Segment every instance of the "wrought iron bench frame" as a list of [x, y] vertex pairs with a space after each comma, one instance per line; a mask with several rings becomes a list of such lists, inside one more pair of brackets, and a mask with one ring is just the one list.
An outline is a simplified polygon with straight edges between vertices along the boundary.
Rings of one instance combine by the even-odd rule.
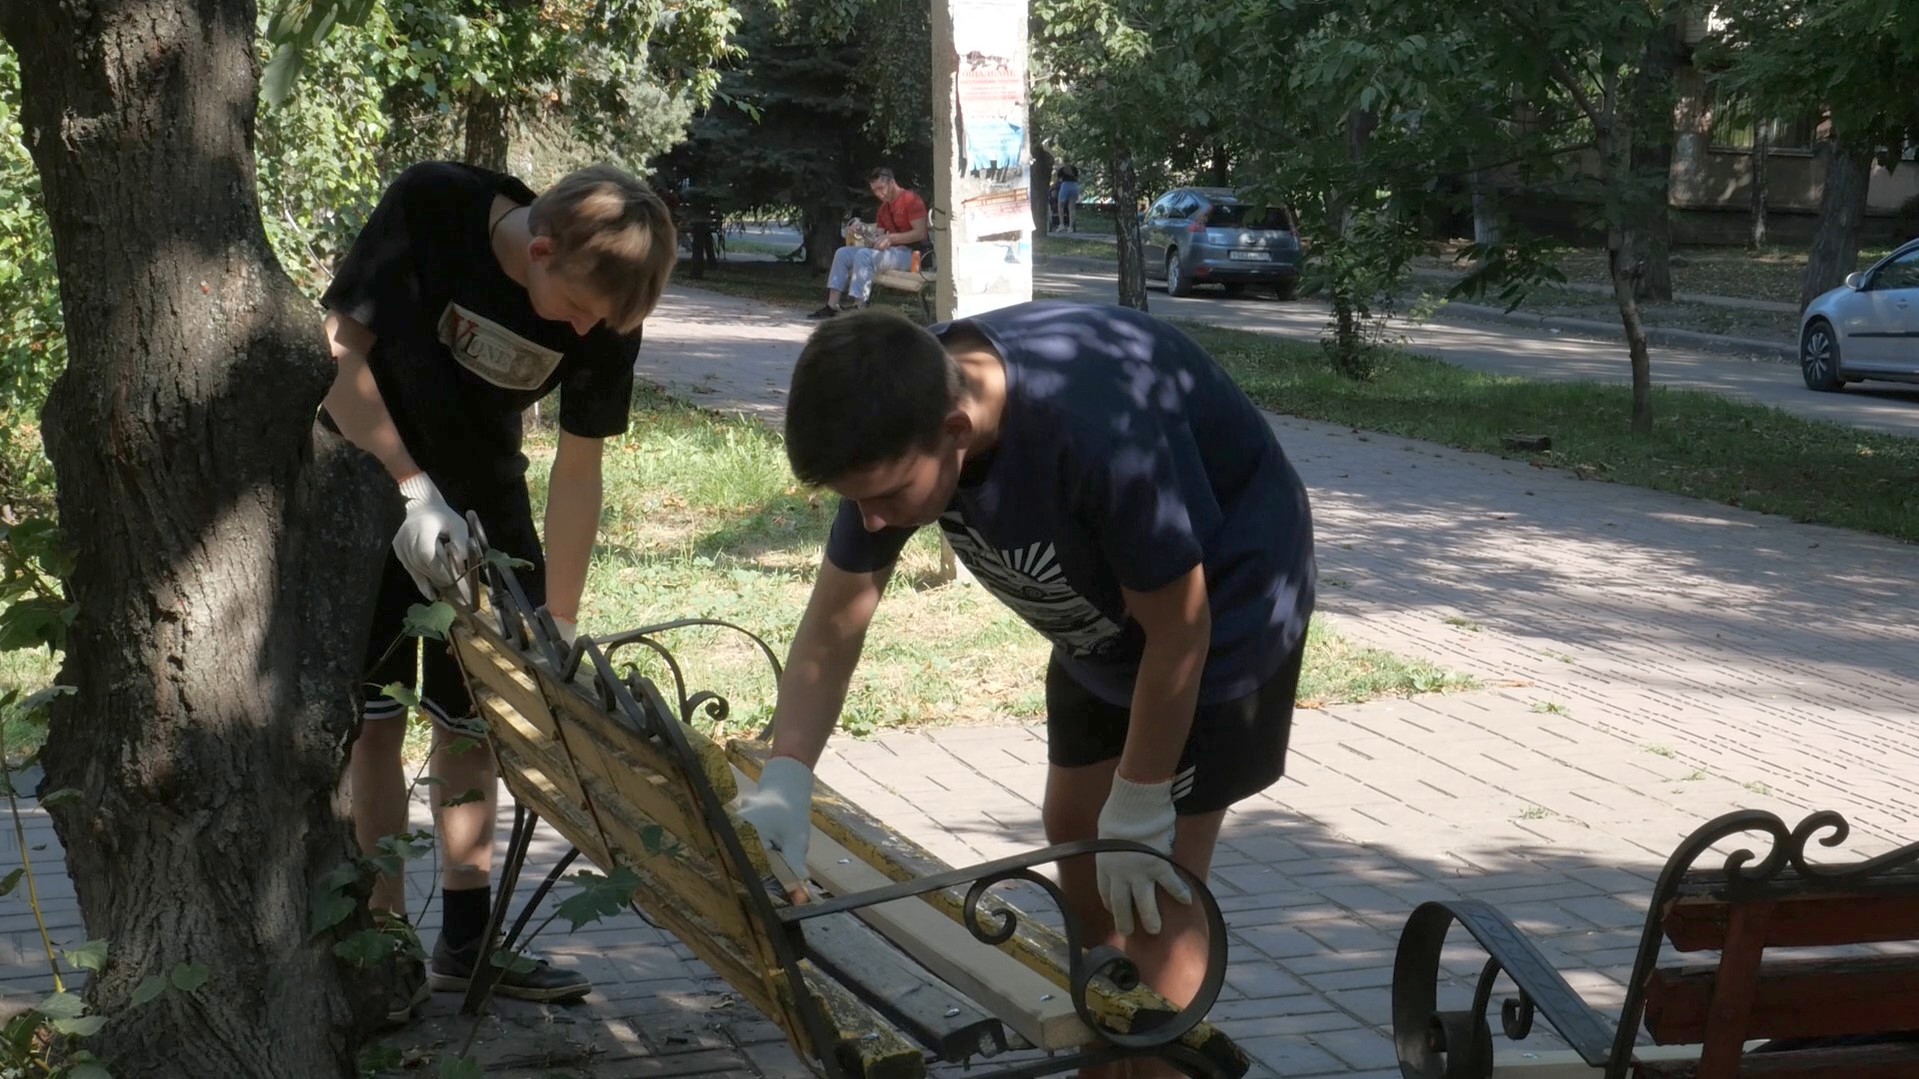
[[[1704, 880], [1729, 904], [1869, 890], [1900, 897], [1919, 895], [1919, 872], [1895, 872], [1919, 864], [1919, 843], [1874, 858], [1840, 865], [1817, 865], [1808, 858], [1808, 846], [1836, 847], [1848, 837], [1851, 826], [1835, 811], [1814, 812], [1790, 829], [1777, 814], [1746, 809], [1728, 813], [1698, 828], [1678, 846], [1655, 883], [1618, 1025], [1587, 1004], [1512, 921], [1494, 906], [1480, 900], [1429, 901], [1416, 908], [1404, 927], [1397, 950], [1392, 989], [1393, 1035], [1402, 1071], [1411, 1079], [1482, 1079], [1493, 1074], [1494, 1054], [1487, 1009], [1502, 973], [1517, 988], [1517, 995], [1501, 1001], [1501, 1028], [1515, 1043], [1529, 1037], [1536, 1017], [1542, 1015], [1588, 1067], [1603, 1070], [1604, 1079], [1623, 1079], [1634, 1066], [1637, 1031], [1646, 1013], [1649, 980], [1659, 964], [1667, 908], [1689, 886]], [[1488, 956], [1477, 979], [1469, 1009], [1442, 1011], [1436, 1006], [1442, 950], [1454, 922], [1467, 930]], [[1761, 859], [1749, 845], [1733, 850], [1717, 874], [1696, 873], [1693, 864], [1722, 841], [1751, 832], [1771, 837], [1770, 851]]]
[[[772, 877], [749, 827], [738, 823], [704, 773], [691, 741], [695, 714], [724, 720], [730, 705], [713, 690], [689, 691], [682, 665], [658, 634], [703, 625], [741, 633], [760, 649], [778, 679], [779, 659], [764, 639], [736, 625], [716, 619], [682, 618], [600, 638], [581, 636], [571, 648], [562, 642], [548, 614], [529, 603], [509, 564], [486, 551], [477, 520], [470, 520], [475, 539], [469, 562], [484, 581], [485, 606], [468, 605], [449, 593], [459, 623], [486, 628], [518, 650], [520, 662], [544, 667], [561, 682], [592, 691], [602, 709], [627, 733], [673, 755], [690, 781], [689, 794], [737, 879], [762, 882], [765, 887], [734, 889], [747, 917], [767, 931], [777, 965], [788, 986], [807, 986], [803, 929], [806, 922], [907, 898], [930, 899], [950, 889], [966, 889], [961, 924], [982, 945], [1003, 945], [1022, 930], [1020, 911], [988, 894], [996, 885], [1017, 880], [1042, 888], [1062, 916], [1068, 963], [1064, 981], [1072, 1007], [1096, 1041], [1075, 1051], [1049, 1051], [1042, 1059], [982, 1073], [1000, 1079], [1053, 1074], [1134, 1057], [1156, 1057], [1208, 1079], [1238, 1079], [1248, 1068], [1247, 1058], [1222, 1034], [1203, 1021], [1225, 981], [1227, 935], [1222, 912], [1204, 882], [1147, 846], [1101, 839], [1059, 845], [806, 904], [789, 905]], [[1137, 968], [1121, 951], [1107, 945], [1083, 946], [1084, 934], [1056, 884], [1034, 869], [1068, 858], [1120, 850], [1139, 851], [1165, 858], [1185, 879], [1208, 920], [1210, 937], [1207, 973], [1193, 1002], [1176, 1010], [1140, 986]], [[515, 797], [515, 817], [487, 930], [493, 956], [519, 945], [536, 908], [582, 853], [574, 844], [548, 873], [509, 928], [506, 916], [540, 816], [525, 804], [503, 760], [501, 771]], [[793, 992], [806, 1041], [816, 1047], [835, 1046], [841, 1036], [811, 991]], [[651, 650], [671, 676], [675, 703], [631, 666], [621, 675], [612, 657], [632, 644]], [[1116, 992], [1159, 1002], [1130, 1012], [1137, 1029], [1116, 1029], [1103, 1019], [1102, 995]], [[501, 967], [484, 963], [469, 989], [462, 1009], [474, 1014], [485, 1004]], [[860, 1079], [844, 1060], [823, 1049], [808, 1062], [831, 1079]], [[993, 1055], [1007, 1046], [982, 1040], [980, 1056]], [[804, 1047], [791, 1029], [787, 1032], [805, 1060]], [[937, 1048], [920, 1046], [935, 1060]]]

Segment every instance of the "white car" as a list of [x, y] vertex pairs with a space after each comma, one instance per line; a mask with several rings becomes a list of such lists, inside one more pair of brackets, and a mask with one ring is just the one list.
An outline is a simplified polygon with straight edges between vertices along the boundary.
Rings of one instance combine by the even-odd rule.
[[1817, 297], [1803, 312], [1800, 355], [1805, 384], [1813, 390], [1834, 391], [1849, 383], [1868, 379], [1919, 383], [1919, 239], [1903, 245], [1865, 271], [1849, 275], [1844, 284]]

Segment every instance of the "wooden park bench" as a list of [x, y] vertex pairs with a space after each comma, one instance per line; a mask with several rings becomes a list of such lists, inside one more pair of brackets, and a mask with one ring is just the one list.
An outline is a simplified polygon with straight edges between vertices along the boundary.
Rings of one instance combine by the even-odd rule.
[[[529, 607], [511, 569], [476, 546], [473, 564], [484, 566], [485, 586], [476, 606], [458, 602], [450, 635], [517, 810], [488, 937], [501, 949], [515, 947], [535, 907], [580, 853], [609, 876], [627, 869], [637, 878], [631, 904], [681, 941], [737, 992], [778, 1024], [799, 1054], [834, 1079], [914, 1079], [935, 1062], [972, 1063], [1029, 1047], [1042, 1053], [991, 1073], [1032, 1077], [1128, 1057], [1157, 1056], [1194, 1075], [1239, 1077], [1249, 1064], [1237, 1047], [1203, 1020], [1225, 978], [1225, 924], [1202, 881], [1187, 878], [1213, 927], [1210, 966], [1199, 997], [1181, 1010], [1139, 985], [1133, 966], [1113, 947], [1085, 945], [1069, 910], [1058, 908], [1059, 931], [990, 890], [1007, 881], [1034, 883], [1059, 901], [1057, 886], [1034, 871], [1041, 865], [1106, 850], [1147, 849], [1109, 841], [1068, 844], [955, 870], [821, 785], [816, 792], [812, 846], [806, 868], [818, 899], [795, 905], [752, 830], [729, 807], [758, 774], [767, 749], [763, 742], [714, 743], [691, 724], [696, 714], [724, 715], [725, 701], [710, 692], [689, 693], [677, 661], [656, 636], [677, 627], [727, 624], [692, 618], [563, 646], [544, 613]], [[500, 931], [538, 819], [573, 844], [502, 938]], [[672, 678], [671, 698], [635, 669], [617, 670], [614, 657], [633, 645], [657, 655]], [[476, 977], [465, 1006], [476, 1012], [492, 987]], [[778, 658], [755, 636], [777, 676]]]
[[938, 285], [938, 270], [928, 267], [918, 271], [902, 270], [883, 270], [875, 273], [874, 286], [915, 296], [919, 301], [923, 315], [929, 323], [934, 317], [933, 301]]
[[[1400, 938], [1392, 987], [1394, 1036], [1405, 1075], [1448, 1079], [1603, 1075], [1608, 1079], [1729, 1079], [1733, 1077], [1820, 1077], [1824, 1079], [1919, 1078], [1919, 954], [1856, 954], [1858, 945], [1919, 941], [1919, 843], [1867, 861], [1816, 865], [1808, 846], [1836, 847], [1850, 830], [1838, 813], [1816, 812], [1792, 829], [1771, 812], [1730, 812], [1699, 828], [1672, 854], [1655, 887], [1617, 1026], [1586, 1004], [1506, 916], [1482, 901], [1427, 902], [1413, 912]], [[1468, 1010], [1439, 1011], [1435, 1002], [1448, 929], [1457, 921], [1488, 954]], [[1530, 1053], [1531, 1060], [1495, 1062], [1487, 1010], [1497, 980], [1503, 973], [1519, 990], [1501, 1005], [1501, 1028], [1516, 1043], [1527, 1036], [1541, 1015], [1572, 1048], [1570, 1053]], [[1737, 850], [1717, 871], [1693, 867], [1715, 845], [1746, 833], [1765, 833], [1769, 848]], [[1683, 956], [1717, 952], [1717, 961], [1661, 964], [1662, 940]], [[1768, 949], [1849, 949], [1845, 955], [1768, 955]], [[1655, 1048], [1634, 1046], [1641, 1019]]]

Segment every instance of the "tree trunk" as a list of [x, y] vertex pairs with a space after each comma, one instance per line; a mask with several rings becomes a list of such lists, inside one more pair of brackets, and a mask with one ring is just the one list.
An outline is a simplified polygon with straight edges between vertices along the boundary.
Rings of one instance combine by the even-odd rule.
[[1137, 177], [1131, 152], [1122, 146], [1112, 151], [1112, 178], [1115, 207], [1115, 223], [1118, 253], [1117, 301], [1120, 305], [1146, 311], [1148, 307], [1143, 261], [1141, 230], [1137, 211]]
[[1635, 296], [1635, 280], [1634, 267], [1625, 264], [1623, 245], [1614, 247], [1610, 264], [1610, 274], [1616, 300], [1628, 344], [1632, 379], [1630, 428], [1634, 434], [1643, 436], [1651, 434], [1652, 419], [1649, 350], [1647, 337]]
[[1754, 252], [1762, 249], [1767, 245], [1769, 184], [1769, 163], [1773, 122], [1769, 120], [1756, 122], [1752, 152], [1751, 197], [1751, 223], [1749, 246]]
[[1671, 237], [1671, 178], [1676, 104], [1675, 78], [1683, 52], [1683, 28], [1676, 18], [1671, 18], [1655, 29], [1646, 44], [1639, 71], [1635, 75], [1628, 96], [1632, 182], [1624, 193], [1633, 237], [1631, 247], [1642, 264], [1633, 278], [1636, 300], [1668, 302], [1674, 299], [1670, 260]]
[[1050, 184], [1055, 160], [1051, 153], [1035, 139], [1033, 143], [1033, 161], [1029, 175], [1029, 196], [1035, 231], [1043, 234], [1050, 230], [1049, 200]]
[[1655, 146], [1643, 147], [1634, 154], [1636, 163], [1643, 161], [1639, 176], [1647, 188], [1643, 222], [1644, 269], [1635, 281], [1635, 300], [1649, 302], [1672, 302], [1674, 295], [1671, 267], [1671, 243], [1670, 184], [1672, 153], [1671, 135], [1669, 130]]
[[466, 106], [463, 160], [467, 163], [500, 172], [508, 171], [509, 142], [508, 109], [505, 99], [487, 90], [476, 87], [467, 95]]
[[804, 210], [802, 214], [807, 265], [821, 274], [830, 271], [834, 255], [842, 241], [841, 228], [842, 216], [840, 207], [817, 205]]
[[1799, 302], [1801, 311], [1819, 295], [1843, 283], [1844, 278], [1858, 266], [1859, 231], [1864, 211], [1872, 161], [1870, 151], [1852, 149], [1829, 139], [1819, 146], [1819, 155], [1826, 163], [1821, 209]]
[[[42, 414], [45, 443], [56, 470], [59, 516], [76, 558], [71, 590], [78, 607], [60, 680], [78, 691], [56, 703], [44, 757], [47, 790], [75, 788], [80, 796], [51, 808], [88, 935], [109, 941], [111, 961], [88, 985], [89, 1004], [109, 1021], [87, 1044], [120, 1076], [355, 1076], [357, 1041], [380, 1004], [331, 954], [334, 938], [309, 939], [309, 899], [319, 879], [355, 855], [340, 787], [377, 567], [398, 507], [373, 461], [312, 422], [332, 375], [315, 310], [279, 268], [262, 231], [254, 171], [257, 9], [250, 0], [96, 0], [90, 4], [0, 4], [0, 30], [20, 57], [24, 133], [39, 172], [58, 266], [70, 359]], [[211, 968], [202, 987], [131, 1006], [135, 986], [190, 962]]]
[[1212, 185], [1218, 187], [1226, 187], [1229, 183], [1230, 154], [1223, 144], [1216, 144], [1212, 148], [1210, 168]]
[[1474, 170], [1470, 176], [1470, 186], [1474, 244], [1483, 248], [1491, 248], [1501, 243], [1501, 237], [1491, 174], [1485, 170]]

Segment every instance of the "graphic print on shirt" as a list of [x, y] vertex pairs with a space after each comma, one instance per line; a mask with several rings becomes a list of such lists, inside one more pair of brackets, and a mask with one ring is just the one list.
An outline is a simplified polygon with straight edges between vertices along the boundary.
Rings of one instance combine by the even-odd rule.
[[464, 367], [496, 386], [516, 390], [537, 389], [561, 362], [564, 354], [529, 341], [497, 323], [478, 315], [450, 301], [442, 314], [438, 327], [438, 337]]
[[1037, 542], [1016, 551], [995, 549], [981, 534], [967, 526], [958, 510], [943, 514], [939, 523], [955, 552], [979, 580], [990, 591], [1040, 633], [1078, 659], [1098, 655], [1118, 642], [1122, 630], [1072, 587], [1057, 562], [1055, 544]]

